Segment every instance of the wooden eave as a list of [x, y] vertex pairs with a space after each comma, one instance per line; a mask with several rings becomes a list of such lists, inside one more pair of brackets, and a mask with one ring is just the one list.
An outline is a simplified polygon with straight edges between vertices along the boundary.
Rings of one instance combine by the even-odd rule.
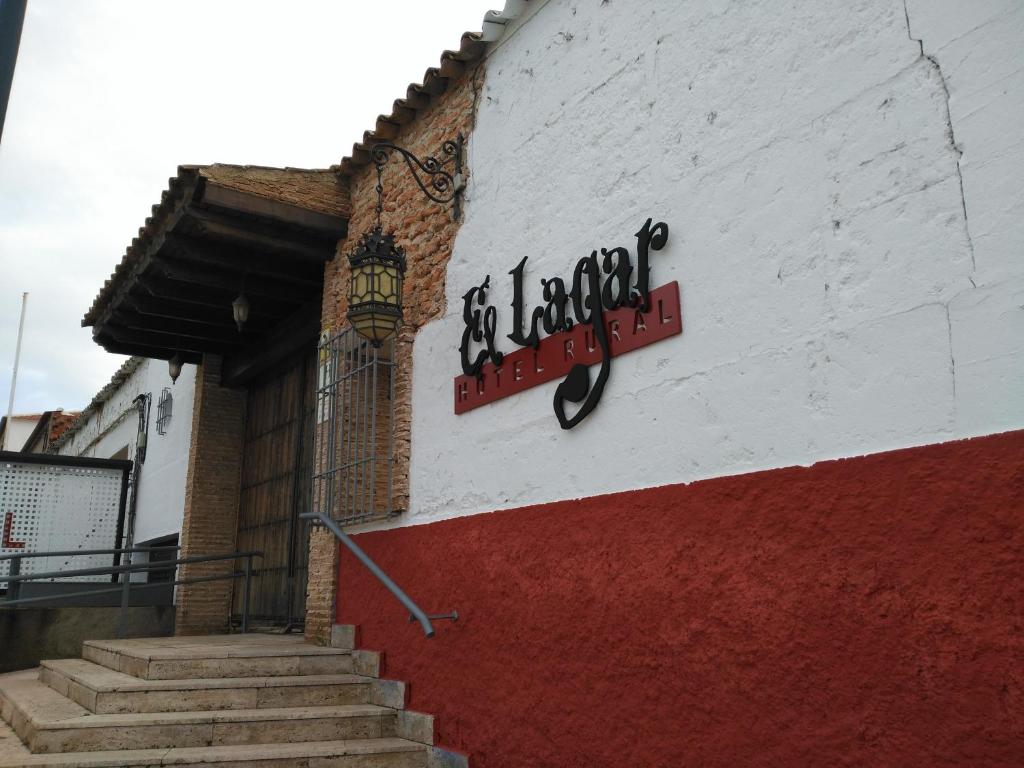
[[[185, 362], [198, 363], [204, 353], [224, 355], [224, 371], [241, 372], [242, 378], [225, 374], [225, 383], [235, 385], [252, 378], [316, 339], [325, 263], [333, 258], [338, 240], [347, 234], [348, 210], [348, 182], [327, 171], [295, 171], [291, 177], [286, 169], [249, 169], [234, 166], [184, 167], [170, 185], [81, 323], [92, 327], [94, 340], [110, 352], [162, 359], [180, 355]], [[250, 318], [241, 331], [235, 327], [231, 302], [243, 291], [250, 304]], [[283, 339], [281, 327], [302, 332]], [[316, 308], [316, 328], [311, 325], [312, 307]]]

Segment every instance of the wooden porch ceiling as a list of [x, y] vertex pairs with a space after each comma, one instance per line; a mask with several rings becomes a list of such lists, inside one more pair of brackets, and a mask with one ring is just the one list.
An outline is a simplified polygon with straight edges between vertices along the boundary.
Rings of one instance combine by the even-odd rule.
[[[346, 235], [348, 215], [347, 182], [326, 171], [208, 166], [182, 168], [84, 318], [83, 325], [92, 327], [94, 340], [110, 352], [164, 359], [180, 354], [184, 361], [198, 363], [205, 352], [224, 356], [223, 377], [225, 385], [241, 385], [273, 367], [315, 340], [319, 330], [324, 266], [334, 255], [337, 241]], [[243, 291], [250, 304], [250, 318], [240, 332], [233, 319], [232, 301]]]

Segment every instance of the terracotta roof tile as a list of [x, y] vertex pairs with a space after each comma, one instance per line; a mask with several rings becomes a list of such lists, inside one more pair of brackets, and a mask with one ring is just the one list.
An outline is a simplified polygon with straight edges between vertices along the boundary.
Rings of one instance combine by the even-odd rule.
[[73, 411], [65, 412], [59, 409], [52, 413], [50, 424], [50, 431], [48, 443], [51, 443], [59, 438], [78, 418], [81, 415], [81, 411]]
[[498, 41], [502, 36], [508, 23], [523, 14], [527, 6], [527, 0], [507, 0], [502, 11], [488, 11], [483, 18], [483, 29], [481, 33], [466, 32], [462, 35], [459, 50], [445, 50], [440, 56], [440, 66], [427, 69], [421, 83], [413, 83], [408, 86], [405, 97], [394, 101], [391, 114], [378, 116], [374, 128], [364, 133], [361, 142], [354, 144], [351, 154], [343, 158], [336, 168], [341, 175], [348, 176], [355, 168], [371, 163], [371, 148], [380, 141], [392, 138], [396, 135], [398, 128], [414, 119], [416, 112], [428, 106], [432, 99], [446, 91], [450, 80], [460, 76], [467, 64], [483, 59], [489, 44]]
[[60, 435], [52, 441], [47, 450], [48, 453], [55, 453], [79, 431], [83, 428], [92, 414], [115, 393], [124, 381], [128, 379], [143, 362], [145, 358], [134, 356], [128, 358], [113, 375], [108, 383], [95, 395], [87, 406], [65, 427]]

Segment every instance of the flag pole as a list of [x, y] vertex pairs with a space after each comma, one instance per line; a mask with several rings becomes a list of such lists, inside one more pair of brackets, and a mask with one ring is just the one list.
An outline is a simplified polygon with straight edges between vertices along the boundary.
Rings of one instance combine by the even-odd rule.
[[28, 292], [23, 292], [21, 312], [17, 340], [7, 414], [7, 422], [5, 431], [3, 437], [3, 445], [0, 445], [0, 450], [6, 450], [7, 434], [11, 431], [12, 425], [11, 421], [15, 397], [15, 393], [20, 357], [28, 294]]

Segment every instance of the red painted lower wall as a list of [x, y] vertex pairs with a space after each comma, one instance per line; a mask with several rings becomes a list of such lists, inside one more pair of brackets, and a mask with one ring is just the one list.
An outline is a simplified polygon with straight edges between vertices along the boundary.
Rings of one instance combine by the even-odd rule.
[[386, 676], [410, 682], [410, 708], [436, 714], [441, 744], [470, 753], [474, 768], [703, 766], [1024, 766], [1024, 431], [794, 468], [549, 504], [358, 536], [359, 543], [429, 612], [460, 611], [459, 623], [438, 622], [438, 636], [428, 641], [392, 598], [350, 556], [342, 555], [338, 621], [361, 625], [361, 646], [386, 651]]

